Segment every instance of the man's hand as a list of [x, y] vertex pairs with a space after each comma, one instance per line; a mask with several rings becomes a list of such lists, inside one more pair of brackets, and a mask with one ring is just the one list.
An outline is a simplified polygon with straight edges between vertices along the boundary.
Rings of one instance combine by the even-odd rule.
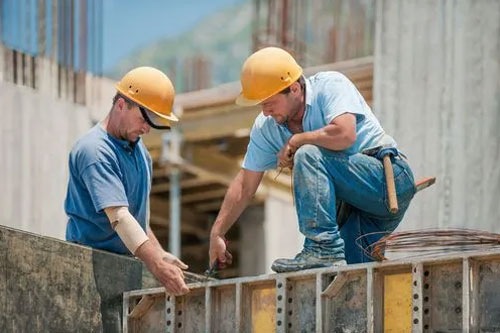
[[[187, 266], [174, 256], [164, 251], [153, 243], [150, 239], [139, 247], [134, 254], [142, 260], [150, 271], [166, 289], [168, 293], [178, 296], [183, 295], [190, 291], [184, 281], [184, 275], [179, 265]], [[164, 257], [166, 253], [168, 258]]]
[[188, 269], [188, 265], [187, 265], [178, 258], [172, 254], [168, 252], [164, 251], [162, 256], [163, 260], [178, 267], [183, 270], [184, 270]]
[[151, 268], [151, 271], [156, 278], [161, 282], [166, 289], [168, 293], [178, 296], [183, 295], [189, 292], [189, 288], [187, 286], [184, 281], [184, 275], [181, 269], [174, 264], [169, 263], [163, 259], [159, 261], [154, 263]]
[[298, 147], [292, 143], [292, 141], [293, 135], [288, 141], [281, 149], [278, 154], [278, 166], [282, 168], [287, 168], [287, 167], [291, 169], [293, 168], [293, 158], [296, 151]]
[[210, 240], [209, 257], [209, 266], [211, 269], [217, 258], [220, 266], [216, 268], [224, 269], [228, 265], [232, 264], [232, 256], [227, 249], [226, 243], [222, 236], [211, 236]]

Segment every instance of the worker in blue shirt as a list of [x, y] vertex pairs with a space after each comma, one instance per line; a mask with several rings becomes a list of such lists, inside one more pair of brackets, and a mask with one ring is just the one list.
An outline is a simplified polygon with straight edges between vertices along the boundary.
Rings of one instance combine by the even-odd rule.
[[184, 281], [183, 270], [188, 267], [177, 258], [163, 249], [149, 226], [148, 216], [152, 169], [151, 158], [140, 136], [148, 133], [151, 127], [159, 129], [169, 129], [170, 122], [178, 120], [172, 112], [174, 89], [172, 83], [164, 73], [152, 67], [139, 67], [128, 72], [116, 86], [117, 92], [113, 100], [111, 109], [107, 116], [76, 142], [69, 156], [69, 180], [65, 205], [65, 210], [68, 216], [66, 240], [115, 253], [138, 256], [153, 274], [171, 294], [182, 295], [189, 291]]
[[[278, 167], [292, 169], [293, 189], [300, 231], [305, 237], [303, 249], [295, 258], [275, 260], [271, 268], [278, 273], [306, 269], [372, 261], [354, 242], [359, 236], [370, 234], [360, 240], [365, 247], [381, 238], [383, 233], [371, 234], [375, 232], [392, 232], [398, 225], [416, 191], [412, 172], [406, 161], [398, 153], [394, 139], [386, 134], [362, 96], [351, 81], [339, 72], [320, 72], [308, 78], [303, 77], [302, 69], [287, 51], [274, 47], [268, 47], [255, 52], [244, 63], [241, 73], [242, 91], [235, 103], [244, 106], [260, 105], [262, 111], [256, 119], [250, 134], [250, 140], [241, 170], [230, 186], [211, 231], [209, 256], [211, 265], [217, 261], [221, 267], [231, 263], [232, 258], [226, 247], [224, 236], [245, 208], [255, 193], [263, 177], [264, 171]], [[380, 147], [389, 147], [396, 152], [392, 159], [399, 210], [396, 214], [391, 213], [388, 207], [383, 164], [376, 154]], [[336, 204], [341, 202], [351, 209], [339, 231]]]

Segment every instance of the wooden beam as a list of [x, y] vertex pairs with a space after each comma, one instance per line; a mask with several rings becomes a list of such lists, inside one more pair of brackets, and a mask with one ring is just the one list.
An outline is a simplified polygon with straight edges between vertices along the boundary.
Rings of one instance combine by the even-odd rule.
[[220, 189], [208, 191], [204, 191], [197, 193], [183, 195], [181, 200], [183, 204], [214, 199], [223, 198], [228, 189], [224, 188]]
[[153, 296], [148, 295], [144, 295], [139, 302], [133, 309], [129, 316], [130, 319], [140, 319], [151, 307], [154, 304], [155, 300]]
[[[187, 179], [183, 180], [180, 182], [180, 186], [182, 189], [186, 189], [196, 187], [205, 186], [213, 183], [213, 181], [209, 179], [191, 178], [193, 179]], [[151, 189], [151, 194], [165, 193], [170, 191], [170, 183], [166, 182], [164, 183], [154, 184]]]
[[[194, 212], [193, 210], [182, 207], [181, 210], [181, 232], [195, 235], [201, 238], [204, 237], [208, 237], [208, 226], [209, 216], [205, 214]], [[150, 219], [151, 223], [157, 227], [163, 227], [168, 228], [170, 215], [170, 205], [169, 200], [154, 195], [150, 195], [150, 211], [151, 209]]]
[[261, 110], [260, 106], [252, 107], [240, 107], [233, 103], [228, 105], [220, 107], [214, 107], [206, 108], [199, 112], [193, 113], [191, 117], [187, 116], [178, 124], [186, 141], [191, 142], [221, 138], [226, 137], [234, 137], [240, 135], [239, 133], [248, 133]]
[[[190, 113], [183, 116], [181, 121], [176, 125], [179, 129], [183, 136], [183, 140], [189, 142], [193, 142], [235, 136], [243, 131], [251, 128], [255, 119], [260, 111], [260, 107], [241, 107], [232, 103], [224, 106], [210, 107], [204, 108], [203, 111]], [[161, 134], [156, 131], [152, 131], [148, 134], [143, 136], [144, 142], [149, 149], [161, 147], [162, 143]]]
[[[213, 88], [180, 94], [176, 96], [175, 104], [183, 108], [185, 113], [191, 109], [199, 109], [214, 106], [228, 104], [233, 104], [241, 89], [241, 84], [237, 81], [220, 85]], [[373, 73], [373, 57], [370, 56], [361, 58], [348, 60], [311, 67], [305, 68], [304, 73], [307, 77], [321, 71], [339, 71], [351, 77], [356, 78], [365, 75], [365, 73]], [[368, 70], [365, 72], [362, 70]]]
[[[201, 213], [205, 213], [207, 212], [219, 210], [221, 208], [223, 200], [218, 200], [214, 201], [211, 201], [211, 202], [195, 204], [194, 206], [194, 210]], [[256, 205], [261, 204], [263, 203], [264, 195], [260, 195], [255, 197], [254, 198], [249, 204], [250, 205]]]
[[[176, 103], [184, 110], [180, 121], [177, 125], [183, 134], [185, 141], [191, 142], [235, 136], [244, 129], [250, 129], [256, 116], [260, 111], [260, 107], [242, 107], [235, 105], [234, 101], [240, 92], [240, 82], [233, 82], [212, 88], [183, 94], [176, 95]], [[373, 71], [373, 56], [355, 59], [307, 68], [303, 71], [308, 76], [321, 71], [339, 71], [349, 77], [360, 90], [367, 101], [370, 105], [372, 99]], [[161, 132], [153, 131], [143, 138], [148, 147], [161, 146]]]
[[241, 89], [241, 85], [237, 80], [232, 82], [226, 83], [212, 88], [178, 94], [175, 99], [175, 103], [180, 106], [185, 110], [202, 108], [207, 106], [211, 106], [234, 103], [235, 98], [239, 93]]
[[[150, 216], [150, 222], [151, 226], [155, 229], [155, 236], [160, 237], [165, 236], [169, 231], [169, 223], [170, 223], [169, 219], [163, 216], [154, 214], [152, 213]], [[205, 229], [192, 224], [186, 223], [183, 221], [181, 224], [181, 233], [193, 235], [201, 239], [208, 238], [210, 234], [209, 230], [205, 230]]]
[[219, 210], [222, 204], [223, 200], [217, 200], [212, 202], [196, 204], [194, 207], [195, 211], [200, 212], [207, 212], [212, 211]]
[[207, 171], [214, 176], [228, 180], [227, 185], [229, 185], [241, 169], [241, 165], [237, 159], [221, 154], [216, 147], [201, 147], [193, 145], [185, 152], [188, 157], [187, 160], [192, 164]]
[[[178, 167], [183, 171], [194, 175], [203, 181], [218, 183], [228, 186], [232, 181], [241, 168], [239, 162], [234, 158], [226, 156], [218, 151], [217, 147], [211, 147], [191, 145], [186, 145], [182, 151], [183, 161]], [[167, 176], [167, 172], [157, 168], [156, 175], [159, 176]], [[169, 168], [169, 166], [167, 165], [162, 168]]]

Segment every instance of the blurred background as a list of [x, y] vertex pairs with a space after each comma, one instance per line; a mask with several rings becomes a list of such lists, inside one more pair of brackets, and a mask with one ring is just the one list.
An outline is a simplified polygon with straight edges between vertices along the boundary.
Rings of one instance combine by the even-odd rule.
[[[283, 47], [293, 54], [308, 75], [325, 70], [341, 71], [351, 79], [368, 102], [388, 133], [394, 136], [403, 152], [407, 154], [417, 179], [436, 175], [438, 184], [417, 195], [399, 230], [439, 227], [464, 227], [500, 232], [500, 130], [500, 1], [328, 0], [188, 0], [184, 1], [80, 0], [0, 0], [0, 139], [0, 224], [64, 240], [66, 220], [63, 206], [68, 176], [68, 154], [75, 140], [106, 115], [110, 109], [116, 81], [132, 67], [148, 65], [162, 69], [172, 79], [177, 92], [175, 111], [182, 121], [170, 133], [155, 131], [144, 137], [154, 161], [150, 224], [163, 245], [179, 256], [198, 274], [207, 268], [209, 232], [228, 186], [239, 169], [248, 143], [250, 129], [260, 108], [235, 106], [234, 100], [240, 90], [239, 71], [245, 59], [255, 50], [272, 45]], [[220, 275], [226, 277], [259, 274], [269, 271], [271, 262], [278, 257], [295, 255], [302, 246], [303, 239], [298, 231], [289, 173], [269, 171], [253, 201], [227, 236], [236, 262]]]

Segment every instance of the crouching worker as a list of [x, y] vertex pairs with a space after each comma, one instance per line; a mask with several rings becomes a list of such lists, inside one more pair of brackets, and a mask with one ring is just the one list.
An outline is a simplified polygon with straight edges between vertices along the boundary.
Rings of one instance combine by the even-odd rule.
[[[305, 236], [304, 248], [293, 258], [281, 258], [274, 261], [271, 268], [277, 272], [288, 272], [314, 268], [372, 261], [356, 244], [356, 240], [363, 235], [361, 245], [366, 248], [384, 235], [393, 231], [401, 222], [415, 192], [412, 170], [397, 149], [395, 140], [385, 132], [360, 93], [348, 78], [337, 72], [321, 72], [307, 78], [303, 76], [302, 69], [291, 55], [284, 50], [272, 46], [257, 51], [246, 60], [241, 71], [242, 92], [235, 102], [243, 106], [259, 105], [262, 111], [256, 119], [250, 134], [250, 140], [241, 170], [229, 187], [218, 216], [212, 228], [209, 254], [211, 263], [217, 262], [223, 266], [231, 263], [232, 258], [226, 247], [224, 236], [239, 217], [254, 195], [266, 171], [277, 166], [293, 169], [293, 188], [300, 232]], [[391, 213], [386, 202], [386, 186], [383, 163], [379, 155], [383, 148], [393, 150], [392, 160], [399, 210], [396, 214]], [[338, 200], [351, 207], [343, 220], [343, 226], [340, 231], [336, 213]]]
[[169, 129], [170, 123], [178, 120], [172, 112], [174, 89], [172, 83], [164, 73], [151, 67], [139, 67], [127, 73], [116, 86], [117, 92], [113, 99], [112, 108], [106, 117], [76, 142], [69, 156], [69, 180], [65, 205], [65, 210], [69, 218], [66, 231], [66, 240], [119, 254], [134, 255], [141, 259], [154, 276], [163, 284], [169, 293], [176, 295], [186, 294], [189, 290], [184, 281], [183, 270], [188, 267], [176, 257], [164, 250], [148, 225], [149, 198], [152, 172], [152, 163], [151, 158], [140, 136], [148, 133], [151, 127], [158, 129]]

